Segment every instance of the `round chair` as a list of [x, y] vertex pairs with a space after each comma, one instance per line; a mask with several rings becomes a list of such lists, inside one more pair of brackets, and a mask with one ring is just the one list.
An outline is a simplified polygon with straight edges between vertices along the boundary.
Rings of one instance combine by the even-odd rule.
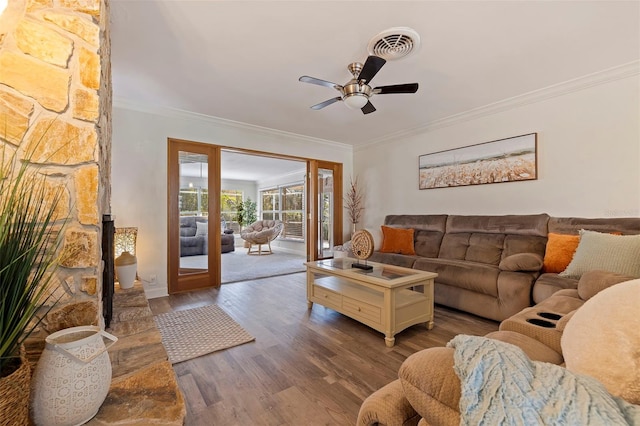
[[[273, 254], [269, 243], [280, 235], [283, 229], [283, 223], [278, 220], [258, 220], [241, 231], [241, 238], [248, 242], [249, 246], [246, 254], [253, 255]], [[268, 244], [268, 250], [262, 251], [262, 244]], [[252, 245], [258, 245], [258, 250], [252, 250]]]

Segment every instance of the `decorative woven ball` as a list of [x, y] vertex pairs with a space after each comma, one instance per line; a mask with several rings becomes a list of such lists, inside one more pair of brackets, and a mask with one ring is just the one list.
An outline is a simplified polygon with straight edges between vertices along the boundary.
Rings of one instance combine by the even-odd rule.
[[373, 237], [369, 231], [365, 230], [359, 230], [354, 233], [352, 237], [351, 244], [351, 249], [354, 255], [359, 259], [363, 260], [367, 259], [372, 255], [374, 248], [374, 242]]

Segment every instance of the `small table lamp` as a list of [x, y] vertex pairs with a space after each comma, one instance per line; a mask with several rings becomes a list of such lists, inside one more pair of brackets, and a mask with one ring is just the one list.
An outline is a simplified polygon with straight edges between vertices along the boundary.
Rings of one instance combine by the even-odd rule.
[[114, 236], [115, 256], [115, 266], [117, 278], [121, 288], [124, 289], [132, 288], [137, 274], [137, 259], [135, 255], [136, 250], [137, 228], [132, 227], [126, 228], [116, 228]]

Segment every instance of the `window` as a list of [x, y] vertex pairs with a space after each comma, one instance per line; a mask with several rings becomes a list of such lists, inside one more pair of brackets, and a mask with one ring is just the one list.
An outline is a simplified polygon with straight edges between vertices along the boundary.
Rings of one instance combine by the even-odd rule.
[[185, 188], [181, 188], [179, 202], [181, 216], [208, 216], [208, 192], [206, 188], [200, 188], [189, 187]]
[[285, 185], [275, 188], [260, 191], [261, 209], [261, 218], [264, 220], [282, 220], [284, 227], [281, 237], [284, 238], [298, 240], [304, 240], [304, 183], [294, 183], [296, 184]]
[[287, 186], [281, 188], [282, 200], [282, 220], [284, 223], [284, 227], [282, 235], [285, 238], [304, 239], [303, 229], [304, 207], [304, 188], [302, 184], [295, 185]]
[[243, 202], [243, 192], [239, 190], [221, 190], [221, 220], [226, 221], [226, 227], [232, 229], [236, 232], [240, 232], [240, 228], [237, 219], [237, 206]]
[[260, 195], [261, 199], [261, 218], [264, 220], [280, 220], [279, 201], [279, 189], [275, 189], [265, 190], [261, 191]]

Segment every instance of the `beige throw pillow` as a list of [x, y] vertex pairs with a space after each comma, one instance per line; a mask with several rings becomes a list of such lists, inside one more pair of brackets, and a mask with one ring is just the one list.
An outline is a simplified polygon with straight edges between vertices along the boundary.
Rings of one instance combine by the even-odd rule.
[[602, 270], [638, 278], [640, 277], [640, 235], [615, 235], [585, 230], [580, 230], [580, 241], [573, 258], [565, 271], [561, 272], [560, 276], [578, 279], [586, 272], [596, 270]]
[[600, 292], [591, 298], [581, 307], [577, 309], [566, 325], [561, 340], [561, 346], [567, 369], [573, 372], [588, 375], [600, 381], [612, 395], [618, 396], [633, 404], [640, 404], [640, 358], [637, 353], [640, 346], [640, 317], [637, 310], [640, 305], [640, 278], [614, 285]]

